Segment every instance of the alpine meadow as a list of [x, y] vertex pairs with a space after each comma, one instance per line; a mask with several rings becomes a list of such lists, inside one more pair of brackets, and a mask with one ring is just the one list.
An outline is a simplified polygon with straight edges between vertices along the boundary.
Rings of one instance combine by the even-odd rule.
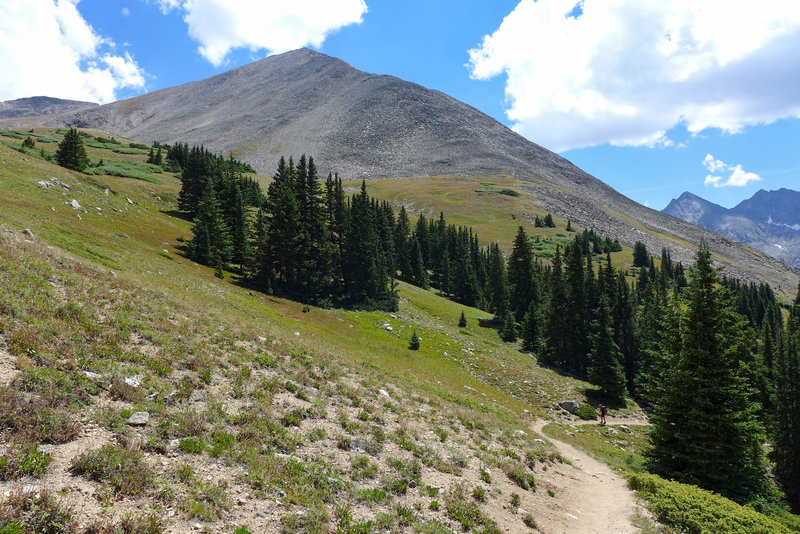
[[[639, 204], [565, 158], [529, 140], [533, 109], [557, 110], [534, 119], [586, 121], [582, 105], [602, 117], [610, 97], [600, 91], [570, 104], [527, 101], [512, 57], [504, 62], [506, 125], [456, 98], [394, 76], [371, 74], [304, 45], [355, 43], [388, 7], [336, 1], [299, 14], [290, 6], [274, 26], [269, 12], [236, 19], [233, 6], [208, 7], [205, 2], [131, 2], [122, 15], [135, 24], [138, 8], [152, 11], [155, 43], [169, 32], [160, 22], [188, 25], [192, 53], [217, 69], [212, 77], [146, 92], [160, 77], [139, 67], [153, 61], [135, 38], [115, 49], [111, 39], [94, 33], [101, 11], [87, 2], [54, 2], [62, 43], [92, 34], [92, 45], [73, 50], [86, 92], [17, 95], [0, 104], [0, 534], [321, 533], [800, 533], [800, 271], [785, 262], [738, 241], [739, 212], [749, 209], [748, 241], [769, 253], [774, 234], [794, 243], [792, 211], [785, 188], [728, 210], [686, 192], [663, 212]], [[478, 67], [508, 46], [502, 34], [557, 0], [522, 1], [470, 56], [470, 85], [488, 77]], [[679, 123], [691, 133], [679, 148], [668, 138], [646, 144], [615, 137], [594, 143], [605, 150], [688, 151], [707, 140], [687, 110]], [[729, 182], [768, 179], [707, 156], [708, 173], [731, 173]], [[159, 48], [157, 55], [180, 75], [198, 67], [179, 59], [183, 45]], [[597, 19], [596, 2], [579, 2], [558, 25]], [[618, 81], [631, 84], [607, 58], [624, 61], [599, 43], [594, 50]], [[284, 47], [270, 44], [302, 26], [309, 35]], [[720, 216], [703, 229], [697, 206]], [[11, 34], [0, 25], [0, 66]], [[554, 67], [551, 60], [524, 64], [532, 71]], [[612, 101], [635, 119], [638, 106]], [[746, 134], [708, 122], [730, 137]], [[724, 179], [708, 174], [709, 192]], [[80, 15], [97, 9], [91, 26]], [[431, 43], [431, 66], [441, 60]], [[620, 0], [621, 12], [640, 13]]]

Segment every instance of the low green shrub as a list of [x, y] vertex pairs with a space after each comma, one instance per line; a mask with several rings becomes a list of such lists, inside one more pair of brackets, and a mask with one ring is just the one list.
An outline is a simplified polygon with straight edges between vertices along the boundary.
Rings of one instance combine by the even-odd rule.
[[790, 530], [774, 520], [748, 507], [740, 505], [728, 499], [698, 487], [664, 479], [652, 474], [637, 473], [628, 477], [628, 486], [645, 499], [648, 507], [657, 519], [680, 532], [701, 533], [724, 532], [728, 534], [789, 534]]
[[141, 451], [126, 449], [116, 445], [109, 444], [95, 450], [89, 451], [74, 459], [71, 466], [71, 472], [99, 482], [107, 483], [116, 494], [138, 495], [150, 486], [153, 480], [153, 474], [151, 469], [145, 461]]
[[583, 420], [597, 420], [597, 413], [594, 407], [587, 403], [581, 403], [575, 413], [576, 415]]
[[0, 456], [0, 481], [16, 480], [25, 476], [32, 476], [38, 478], [43, 476], [52, 459], [49, 453], [38, 451], [36, 445], [30, 444], [19, 447], [11, 447], [4, 456]]

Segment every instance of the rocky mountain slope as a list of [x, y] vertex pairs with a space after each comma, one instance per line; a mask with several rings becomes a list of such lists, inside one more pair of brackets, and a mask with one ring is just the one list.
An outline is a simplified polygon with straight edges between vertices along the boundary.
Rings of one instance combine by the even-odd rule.
[[786, 262], [795, 268], [800, 270], [800, 192], [784, 189], [773, 191], [760, 190], [752, 197], [729, 209], [709, 202], [689, 192], [685, 192], [678, 199], [673, 199], [663, 211], [668, 214], [709, 229], [734, 239]]
[[449, 175], [461, 176], [510, 175], [526, 181], [523, 190], [551, 213], [615, 237], [628, 246], [642, 240], [656, 255], [662, 246], [671, 247], [673, 259], [690, 262], [695, 244], [705, 238], [729, 275], [749, 280], [767, 280], [780, 291], [793, 291], [798, 274], [775, 259], [747, 248], [733, 240], [643, 206], [622, 195], [563, 158], [527, 140], [481, 112], [442, 93], [394, 77], [364, 73], [335, 58], [305, 48], [261, 60], [211, 78], [82, 111], [36, 120], [17, 121], [14, 125], [46, 124], [98, 128], [142, 141], [201, 143], [217, 152], [231, 151], [260, 171], [271, 174], [282, 154], [313, 154], [321, 172], [336, 172], [349, 179]]
[[0, 120], [28, 117], [33, 117], [70, 112], [98, 106], [96, 103], [61, 99], [43, 96], [30, 97], [0, 102]]

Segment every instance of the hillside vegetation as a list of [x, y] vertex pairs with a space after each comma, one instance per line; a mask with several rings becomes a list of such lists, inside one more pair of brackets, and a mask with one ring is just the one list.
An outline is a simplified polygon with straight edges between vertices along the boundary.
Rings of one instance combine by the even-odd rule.
[[[122, 166], [148, 172], [155, 180], [129, 173], [87, 175], [65, 170], [45, 160], [61, 136], [50, 129], [31, 132], [0, 132], [0, 412], [0, 532], [46, 531], [42, 525], [64, 524], [63, 532], [184, 532], [192, 529], [219, 532], [501, 532], [564, 527], [546, 522], [544, 510], [555, 509], [560, 520], [582, 503], [566, 502], [560, 495], [572, 467], [529, 427], [541, 417], [572, 419], [556, 406], [561, 400], [596, 398], [596, 389], [587, 383], [540, 366], [534, 358], [501, 341], [489, 313], [446, 300], [432, 291], [399, 282], [397, 312], [325, 309], [253, 291], [235, 284], [235, 272], [218, 279], [213, 270], [185, 259], [185, 243], [191, 236], [191, 224], [176, 208], [181, 181], [165, 167], [146, 167], [147, 149], [120, 137], [114, 144], [97, 140], [109, 135], [91, 131], [87, 151], [94, 170]], [[525, 197], [498, 193], [516, 188], [514, 180], [463, 184], [442, 177], [429, 191], [400, 194], [370, 182], [371, 192], [415, 210], [445, 211], [453, 223], [473, 226], [483, 239], [499, 241], [507, 250], [521, 214], [543, 216]], [[638, 486], [658, 517], [679, 531], [695, 532], [658, 507], [673, 488], [656, 477]], [[536, 229], [539, 256], [546, 260], [556, 246], [571, 238], [563, 219], [556, 219], [556, 229]], [[630, 455], [614, 455], [627, 469], [640, 464], [635, 441]], [[612, 412], [616, 416], [642, 415], [630, 400]], [[615, 267], [629, 268], [630, 249], [612, 254]], [[690, 499], [680, 506], [689, 512], [705, 505], [702, 499]], [[420, 338], [420, 350], [407, 349], [412, 331]], [[20, 149], [27, 135], [37, 138], [35, 149]], [[763, 522], [768, 519], [749, 508], [740, 512]], [[452, 193], [432, 201], [439, 189]], [[463, 311], [467, 325], [457, 326]]]

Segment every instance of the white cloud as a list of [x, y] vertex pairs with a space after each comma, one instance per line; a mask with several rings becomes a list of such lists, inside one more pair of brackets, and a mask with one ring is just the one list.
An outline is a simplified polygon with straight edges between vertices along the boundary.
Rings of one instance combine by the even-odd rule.
[[704, 181], [704, 185], [717, 188], [726, 187], [742, 187], [754, 181], [761, 181], [762, 179], [759, 175], [744, 170], [741, 165], [732, 166], [714, 158], [711, 154], [707, 154], [702, 163], [710, 173], [728, 173], [727, 178], [722, 176], [709, 174]]
[[683, 123], [693, 135], [712, 127], [734, 134], [749, 125], [768, 123], [786, 117], [800, 117], [800, 24], [800, 3], [796, 0], [763, 0], [759, 2], [720, 0], [580, 0], [581, 13], [573, 17], [577, 0], [521, 0], [493, 34], [484, 37], [481, 45], [469, 51], [471, 75], [476, 79], [487, 79], [506, 73], [507, 115], [519, 133], [550, 148], [559, 151], [598, 144], [664, 146], [668, 129]]
[[129, 54], [115, 55], [109, 52], [113, 47], [113, 42], [97, 34], [76, 9], [78, 0], [28, 0], [21, 2], [14, 0], [0, 0], [0, 74], [0, 100], [43, 95], [70, 99], [106, 102], [115, 100], [117, 90], [124, 88], [144, 89], [145, 83], [143, 71]]
[[127, 7], [123, 7], [121, 11], [122, 15], [128, 17], [126, 16], [130, 16], [131, 13], [129, 8]]
[[279, 53], [305, 46], [320, 47], [328, 35], [348, 25], [360, 23], [368, 7], [363, 0], [157, 0], [162, 12], [178, 9], [182, 10], [191, 37], [199, 43], [198, 52], [215, 66], [221, 65], [230, 51], [237, 48], [246, 48], [252, 51], [266, 50], [270, 53]]

